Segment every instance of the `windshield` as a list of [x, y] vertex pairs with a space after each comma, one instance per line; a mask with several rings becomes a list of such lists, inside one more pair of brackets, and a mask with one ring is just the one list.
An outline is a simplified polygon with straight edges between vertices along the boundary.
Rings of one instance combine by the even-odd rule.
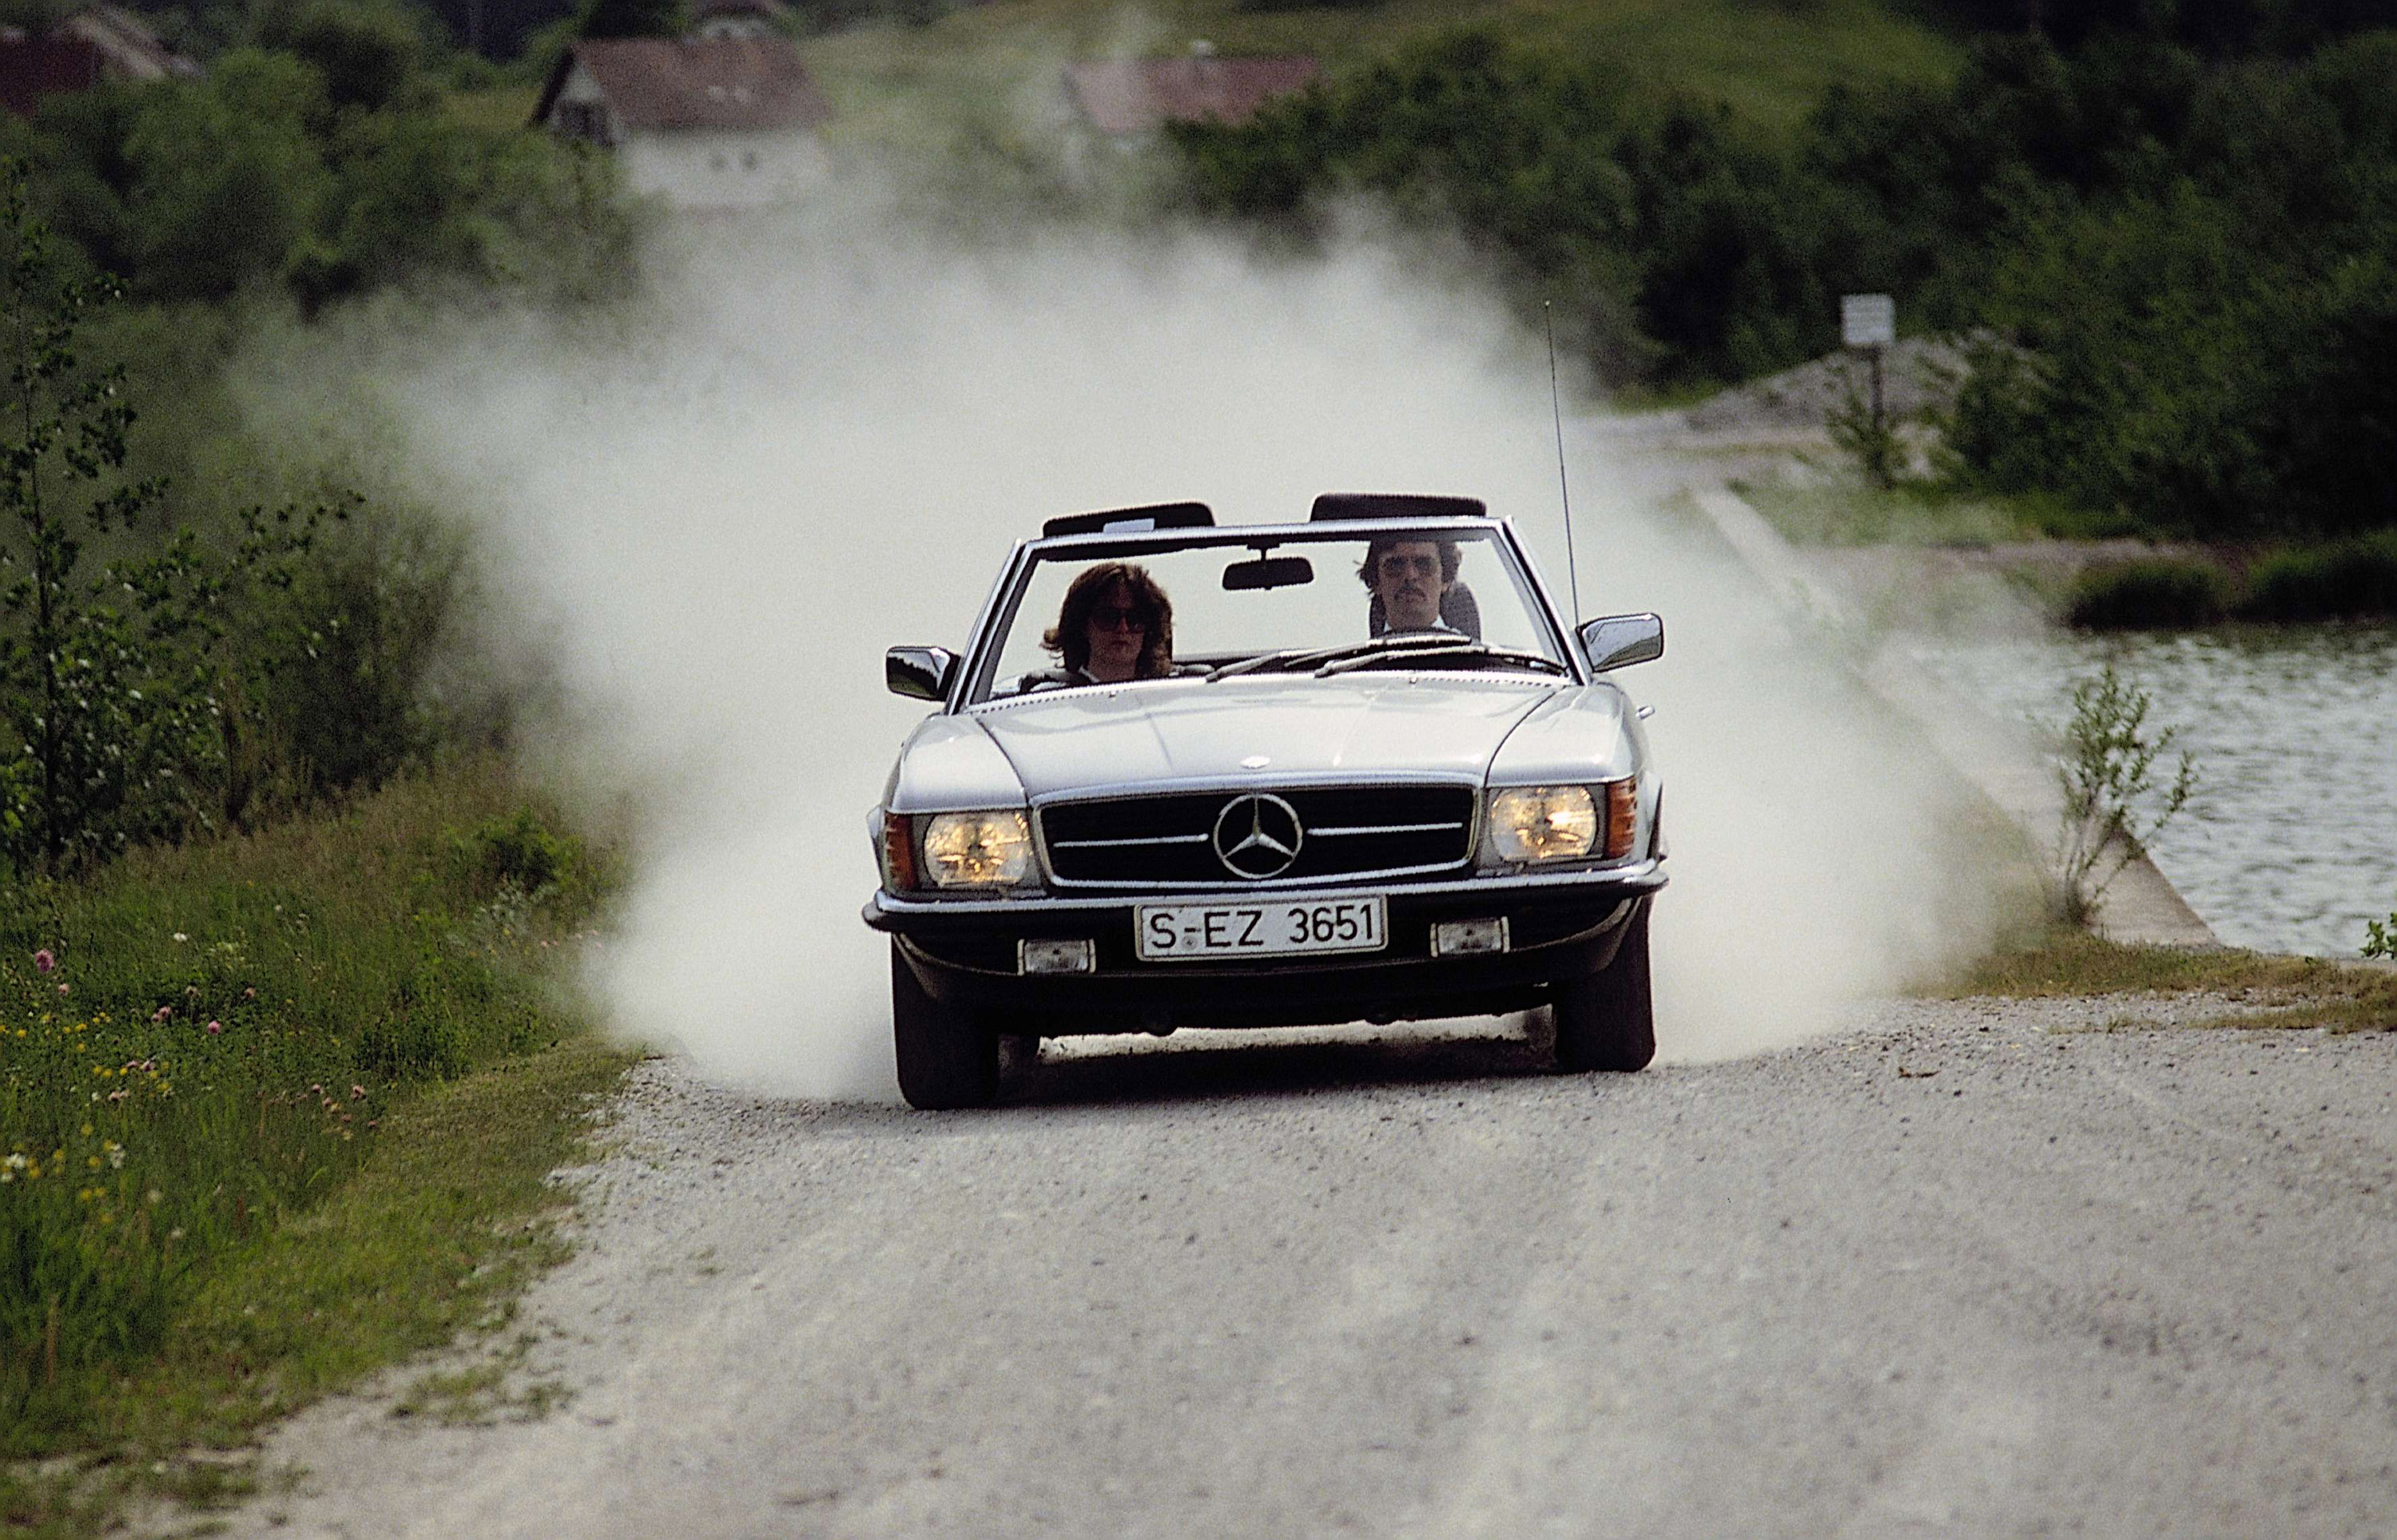
[[1325, 675], [1387, 668], [1473, 669], [1553, 674], [1569, 671], [1511, 554], [1488, 530], [1407, 530], [1401, 527], [1359, 536], [1141, 550], [1105, 558], [1084, 551], [1040, 557], [1030, 568], [1007, 623], [983, 698], [1145, 679], [1294, 671]]

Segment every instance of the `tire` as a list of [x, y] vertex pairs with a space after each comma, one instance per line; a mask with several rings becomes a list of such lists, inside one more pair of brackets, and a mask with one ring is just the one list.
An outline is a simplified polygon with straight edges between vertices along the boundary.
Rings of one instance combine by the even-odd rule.
[[1644, 903], [1632, 920], [1613, 961], [1599, 973], [1558, 986], [1553, 1004], [1558, 1065], [1567, 1071], [1637, 1072], [1653, 1060], [1655, 1049], [1649, 949], [1649, 906]]
[[927, 993], [894, 940], [891, 949], [893, 1035], [898, 1078], [903, 1095], [911, 1107], [927, 1111], [990, 1107], [998, 1093], [998, 1038], [971, 1014], [944, 1004]]

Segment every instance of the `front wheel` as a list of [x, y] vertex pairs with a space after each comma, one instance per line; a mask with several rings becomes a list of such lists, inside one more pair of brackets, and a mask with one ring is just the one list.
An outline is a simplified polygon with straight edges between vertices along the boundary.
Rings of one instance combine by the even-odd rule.
[[928, 994], [894, 939], [891, 948], [893, 1032], [898, 1078], [903, 1095], [910, 1106], [926, 1111], [987, 1107], [996, 1100], [998, 1088], [999, 1047], [998, 1035], [984, 1028], [971, 1013], [947, 1006]]
[[1557, 986], [1553, 1006], [1558, 1067], [1570, 1071], [1593, 1070], [1628, 1072], [1643, 1069], [1654, 1057], [1655, 1046], [1649, 953], [1649, 906], [1643, 904], [1631, 921], [1613, 961], [1598, 974]]

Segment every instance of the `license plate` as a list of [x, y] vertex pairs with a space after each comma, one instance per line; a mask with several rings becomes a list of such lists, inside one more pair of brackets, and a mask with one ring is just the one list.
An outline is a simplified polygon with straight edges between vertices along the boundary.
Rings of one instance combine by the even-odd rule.
[[1144, 962], [1380, 950], [1386, 944], [1386, 897], [1375, 895], [1335, 899], [1252, 901], [1239, 903], [1143, 905], [1135, 908], [1136, 955]]

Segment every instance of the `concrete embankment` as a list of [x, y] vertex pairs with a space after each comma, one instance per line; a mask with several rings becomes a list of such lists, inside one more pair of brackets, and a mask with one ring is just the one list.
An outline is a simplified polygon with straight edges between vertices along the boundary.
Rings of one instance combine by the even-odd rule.
[[[1671, 481], [1690, 496], [1726, 544], [1791, 613], [1858, 642], [1855, 666], [1861, 682], [1880, 698], [1915, 723], [1944, 759], [2020, 828], [2040, 849], [2052, 849], [2062, 820], [2062, 791], [2054, 768], [2021, 735], [1957, 695], [1919, 666], [1892, 635], [1868, 628], [1837, 581], [1781, 537], [1763, 517], [1725, 485], [1722, 465], [1678, 453], [1683, 446], [1668, 438], [1613, 434], [1616, 448], [1669, 457]], [[2105, 891], [2096, 909], [2096, 927], [2109, 939], [2136, 944], [2210, 947], [2221, 945], [2211, 929], [2145, 855], [2133, 857]]]

